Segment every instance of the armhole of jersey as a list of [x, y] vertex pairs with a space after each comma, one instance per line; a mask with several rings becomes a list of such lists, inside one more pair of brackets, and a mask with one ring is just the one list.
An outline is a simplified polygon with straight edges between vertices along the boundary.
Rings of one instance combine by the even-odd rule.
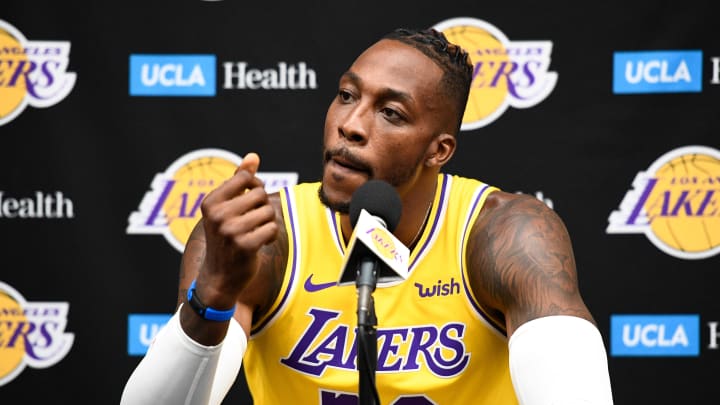
[[465, 216], [465, 222], [463, 226], [462, 238], [460, 252], [460, 261], [462, 264], [462, 274], [463, 286], [471, 306], [482, 320], [495, 331], [499, 333], [506, 338], [507, 332], [504, 326], [493, 319], [484, 309], [477, 299], [469, 284], [469, 276], [467, 272], [466, 254], [468, 241], [472, 226], [475, 222], [489, 194], [498, 190], [498, 188], [481, 183], [474, 193], [471, 200], [468, 210]]
[[252, 324], [250, 335], [252, 337], [263, 331], [277, 316], [282, 310], [288, 300], [296, 277], [297, 261], [297, 255], [299, 251], [299, 243], [300, 239], [297, 228], [297, 210], [294, 192], [290, 187], [284, 187], [280, 193], [280, 197], [285, 226], [288, 237], [288, 258], [282, 284], [279, 292], [272, 305], [265, 315]]

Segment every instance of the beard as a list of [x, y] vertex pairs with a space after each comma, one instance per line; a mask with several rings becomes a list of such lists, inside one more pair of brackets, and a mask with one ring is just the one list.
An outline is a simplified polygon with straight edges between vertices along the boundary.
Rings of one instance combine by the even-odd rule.
[[334, 211], [338, 212], [342, 214], [349, 214], [350, 202], [331, 202], [327, 196], [325, 192], [322, 183], [318, 191], [318, 195], [320, 200], [322, 204]]
[[[384, 178], [377, 177], [387, 182], [391, 185], [396, 188], [408, 182], [415, 177], [418, 172], [418, 168], [425, 157], [420, 154], [412, 165], [395, 165]], [[321, 184], [317, 194], [322, 204], [334, 211], [344, 214], [349, 214], [350, 206], [350, 201], [331, 201], [328, 197], [324, 189], [324, 184]], [[323, 155], [325, 165], [333, 156], [342, 155], [347, 159], [357, 163], [359, 166], [367, 168], [368, 176], [368, 180], [376, 178], [374, 174], [375, 170], [370, 167], [370, 165], [358, 160], [351, 155], [346, 147], [331, 151], [326, 150]]]

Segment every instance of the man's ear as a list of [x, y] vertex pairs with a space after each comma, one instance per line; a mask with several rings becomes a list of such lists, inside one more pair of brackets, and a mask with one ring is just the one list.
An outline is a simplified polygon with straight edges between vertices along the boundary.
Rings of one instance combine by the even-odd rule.
[[425, 166], [430, 167], [434, 166], [439, 167], [444, 166], [454, 154], [456, 147], [456, 137], [450, 134], [445, 133], [441, 133], [430, 144], [426, 153]]

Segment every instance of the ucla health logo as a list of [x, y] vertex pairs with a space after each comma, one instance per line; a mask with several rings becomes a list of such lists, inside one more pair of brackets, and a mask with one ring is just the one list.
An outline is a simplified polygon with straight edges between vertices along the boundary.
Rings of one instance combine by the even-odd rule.
[[686, 315], [612, 315], [610, 327], [610, 343], [612, 356], [698, 356], [700, 343], [699, 332], [699, 316], [694, 314]]
[[44, 108], [52, 106], [64, 99], [73, 88], [76, 80], [76, 73], [66, 72], [69, 62], [70, 42], [62, 41], [28, 41], [21, 32], [7, 22], [0, 20], [0, 126], [12, 121], [29, 105], [36, 108]]
[[128, 317], [128, 354], [134, 356], [141, 356], [145, 354], [153, 340], [162, 327], [168, 322], [173, 314], [130, 314]]
[[0, 387], [10, 382], [22, 372], [26, 366], [38, 369], [51, 367], [63, 359], [72, 347], [74, 339], [74, 334], [64, 332], [66, 327], [69, 304], [65, 302], [27, 302], [21, 294], [9, 285], [0, 281]]
[[657, 248], [670, 255], [684, 259], [703, 259], [717, 254], [720, 250], [720, 151], [706, 146], [687, 146], [670, 151], [653, 162], [647, 170], [638, 173], [632, 183], [632, 189], [627, 192], [618, 209], [610, 214], [607, 234], [624, 234], [643, 233]]
[[502, 32], [492, 25], [482, 20], [471, 18], [454, 18], [436, 24], [433, 28], [442, 32], [452, 42], [467, 50], [474, 67], [472, 83], [468, 101], [463, 119], [462, 130], [471, 130], [487, 126], [501, 116], [508, 107], [521, 108], [530, 108], [544, 100], [554, 89], [558, 77], [557, 73], [548, 71], [551, 60], [552, 41], [510, 41]]
[[646, 93], [665, 93], [698, 92], [702, 91], [702, 51], [644, 51], [640, 52], [615, 52], [613, 63], [613, 92], [617, 94]]
[[[153, 179], [149, 190], [143, 198], [137, 211], [130, 214], [128, 221], [127, 234], [161, 234], [176, 249], [182, 252], [189, 235], [201, 216], [200, 204], [206, 195], [233, 175], [242, 158], [235, 154], [221, 149], [201, 149], [189, 153], [180, 157], [163, 172], [156, 174]], [[266, 191], [270, 193], [286, 186], [291, 186], [297, 183], [298, 174], [293, 172], [258, 172], [257, 176], [264, 182]]]
[[216, 55], [194, 54], [132, 54], [130, 58], [130, 73], [129, 90], [131, 96], [216, 96]]

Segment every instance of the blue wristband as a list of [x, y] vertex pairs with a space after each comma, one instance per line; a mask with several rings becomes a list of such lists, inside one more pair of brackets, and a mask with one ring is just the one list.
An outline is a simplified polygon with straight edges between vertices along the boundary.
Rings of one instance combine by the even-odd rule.
[[227, 310], [220, 310], [209, 307], [204, 304], [195, 293], [196, 287], [196, 278], [191, 284], [187, 294], [187, 300], [190, 306], [198, 315], [207, 320], [220, 322], [229, 320], [232, 318], [235, 311], [235, 305], [231, 308]]

